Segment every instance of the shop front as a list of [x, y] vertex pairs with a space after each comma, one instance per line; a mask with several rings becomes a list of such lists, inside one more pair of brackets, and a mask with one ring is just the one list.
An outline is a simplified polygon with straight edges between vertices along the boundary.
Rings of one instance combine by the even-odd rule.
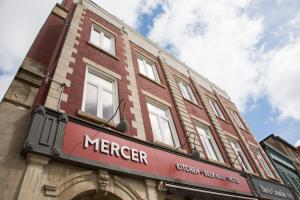
[[[62, 114], [56, 111], [46, 109], [43, 107], [38, 107], [33, 115], [27, 138], [25, 142], [23, 150], [25, 154], [36, 154], [40, 156], [47, 157], [52, 161], [56, 163], [62, 163], [66, 166], [76, 166], [87, 171], [75, 173], [57, 182], [49, 182], [42, 183], [44, 192], [48, 199], [54, 198], [55, 199], [86, 199], [87, 195], [90, 199], [124, 199], [127, 199], [119, 193], [124, 192], [133, 199], [183, 199], [187, 198], [192, 199], [254, 199], [246, 178], [240, 175], [240, 173], [229, 168], [199, 160], [195, 160], [192, 156], [178, 151], [166, 148], [128, 136], [105, 127]], [[145, 188], [152, 184], [156, 191], [149, 192], [145, 195], [141, 194], [143, 189], [137, 189], [144, 184], [139, 184], [141, 180], [146, 180]], [[136, 183], [122, 180], [117, 177], [128, 177], [128, 180], [136, 180]], [[121, 185], [127, 185], [126, 189], [118, 192], [117, 187]], [[67, 196], [68, 190], [72, 186], [72, 195]], [[87, 181], [91, 184], [82, 184]]]
[[275, 182], [269, 181], [256, 177], [252, 177], [251, 175], [248, 179], [249, 183], [252, 187], [254, 195], [263, 200], [296, 200], [298, 199], [291, 189], [284, 185]]

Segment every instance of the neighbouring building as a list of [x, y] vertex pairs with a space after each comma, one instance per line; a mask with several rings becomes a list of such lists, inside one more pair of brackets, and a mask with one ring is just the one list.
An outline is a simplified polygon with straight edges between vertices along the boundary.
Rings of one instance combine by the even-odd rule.
[[261, 145], [272, 162], [281, 178], [285, 184], [291, 187], [297, 195], [299, 199], [300, 197], [300, 155], [296, 147], [293, 146], [284, 140], [280, 137], [272, 134], [260, 142]]
[[0, 199], [11, 200], [43, 199], [84, 200], [92, 199], [129, 200], [211, 199], [215, 200], [260, 199], [281, 200], [298, 199], [289, 188], [283, 185], [279, 175], [255, 138], [234, 104], [224, 91], [138, 33], [120, 20], [89, 0], [75, 1], [66, 0], [55, 6], [37, 36], [0, 105], [0, 124], [1, 128], [0, 153]]

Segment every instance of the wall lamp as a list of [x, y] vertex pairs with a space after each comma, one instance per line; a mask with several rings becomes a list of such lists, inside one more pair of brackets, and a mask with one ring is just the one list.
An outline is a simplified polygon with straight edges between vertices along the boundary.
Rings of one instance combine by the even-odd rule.
[[[122, 98], [119, 102], [118, 106], [111, 118], [108, 119], [103, 125], [103, 127], [107, 127], [107, 124], [114, 118], [118, 111], [119, 109], [120, 113], [120, 122], [117, 124], [116, 129], [118, 131], [124, 133], [128, 131], [129, 127], [128, 122], [124, 117], [124, 111], [126, 106], [126, 102], [124, 98]], [[122, 102], [123, 104], [122, 113], [120, 109]]]

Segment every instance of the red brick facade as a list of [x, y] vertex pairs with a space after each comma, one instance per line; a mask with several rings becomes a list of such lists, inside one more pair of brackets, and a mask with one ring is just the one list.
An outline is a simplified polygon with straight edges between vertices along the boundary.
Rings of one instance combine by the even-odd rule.
[[[70, 87], [65, 87], [64, 92], [68, 97], [67, 101], [61, 103], [60, 109], [65, 111], [66, 114], [80, 117], [77, 113], [81, 110], [84, 90], [84, 79], [87, 65], [82, 58], [87, 58], [117, 74], [122, 78], [117, 82], [119, 99], [125, 99], [127, 103], [125, 110], [124, 117], [129, 121], [129, 130], [127, 134], [133, 136], [137, 136], [137, 131], [132, 125], [132, 121], [136, 119], [130, 110], [132, 103], [129, 99], [131, 93], [128, 89], [128, 71], [124, 69], [127, 64], [126, 60], [124, 39], [122, 38], [123, 30], [113, 25], [90, 10], [86, 10], [82, 17], [84, 22], [81, 25], [82, 31], [78, 31], [81, 35], [78, 39], [79, 43], [73, 46], [78, 52], [72, 54], [75, 59], [75, 63], [70, 63], [70, 67], [74, 70], [72, 74], [68, 73], [66, 77], [71, 83]], [[157, 56], [152, 55], [145, 49], [138, 44], [131, 41], [130, 45], [134, 70], [136, 79], [144, 127], [147, 141], [153, 142], [153, 135], [151, 128], [146, 102], [146, 97], [143, 90], [167, 102], [171, 105], [170, 109], [180, 143], [189, 154], [192, 150], [186, 145], [187, 141], [178, 113], [164, 74]], [[38, 61], [48, 66], [46, 71], [52, 74], [56, 63], [50, 63], [52, 57], [60, 50], [55, 48], [60, 37], [66, 29], [64, 20], [56, 15], [51, 14], [38, 36], [36, 40], [28, 54], [29, 57]], [[182, 80], [189, 84], [196, 98], [197, 104], [184, 99], [186, 108], [190, 116], [198, 118], [212, 125], [212, 123], [196, 90], [195, 86], [195, 82], [191, 81], [191, 78], [172, 68], [174, 78], [177, 82]], [[90, 37], [92, 26], [95, 22], [115, 36], [115, 57], [109, 54], [90, 43]], [[227, 98], [212, 92], [204, 88], [207, 97], [214, 98], [218, 103], [226, 119], [217, 118], [220, 125], [223, 130], [229, 136], [240, 139], [239, 135], [229, 119], [228, 113], [224, 109], [229, 110], [235, 108], [235, 105]], [[154, 63], [160, 80], [160, 84], [153, 81], [139, 73], [137, 58], [138, 54], [142, 55]], [[229, 166], [230, 162], [214, 126], [210, 125], [210, 129], [224, 159], [225, 163]], [[240, 131], [246, 143], [258, 144], [249, 130], [241, 130]], [[239, 142], [247, 157], [255, 173], [259, 174], [258, 170], [251, 156], [242, 142]], [[72, 11], [75, 5], [70, 3], [70, 1], [63, 2], [69, 10], [69, 14], [68, 19], [72, 19]], [[39, 97], [47, 96], [47, 91], [46, 87], [42, 87], [39, 92]], [[43, 104], [43, 98], [37, 98], [36, 104]]]

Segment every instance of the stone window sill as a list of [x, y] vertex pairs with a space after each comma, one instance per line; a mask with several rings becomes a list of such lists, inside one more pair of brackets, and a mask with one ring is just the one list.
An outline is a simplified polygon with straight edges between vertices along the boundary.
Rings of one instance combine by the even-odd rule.
[[230, 122], [225, 119], [222, 118], [216, 115], [215, 115], [217, 118], [226, 123], [230, 125], [231, 125]]
[[[82, 118], [86, 120], [88, 120], [98, 124], [102, 125], [106, 123], [106, 120], [103, 119], [89, 113], [85, 112], [81, 110], [77, 110], [77, 115]], [[110, 122], [106, 125], [109, 127], [115, 129], [117, 125], [115, 123], [111, 122]]]
[[120, 58], [103, 49], [100, 47], [99, 47], [92, 43], [88, 41], [87, 43], [90, 47], [91, 46], [96, 49], [106, 54], [107, 55], [108, 55], [113, 58], [119, 61], [120, 59]]
[[184, 96], [183, 98], [184, 100], [197, 107], [201, 109], [202, 109], [204, 108], [197, 103], [185, 98]]
[[160, 83], [154, 80], [153, 80], [146, 76], [140, 73], [138, 73], [141, 77], [148, 80], [161, 87], [165, 89], [166, 87]]
[[162, 142], [158, 141], [154, 139], [153, 142], [153, 143], [158, 145], [164, 147], [174, 150], [178, 151], [182, 153], [186, 153], [188, 152], [184, 149], [173, 146]]
[[227, 167], [230, 167], [230, 165], [223, 162], [209, 159], [209, 163], [210, 162], [220, 165]]

